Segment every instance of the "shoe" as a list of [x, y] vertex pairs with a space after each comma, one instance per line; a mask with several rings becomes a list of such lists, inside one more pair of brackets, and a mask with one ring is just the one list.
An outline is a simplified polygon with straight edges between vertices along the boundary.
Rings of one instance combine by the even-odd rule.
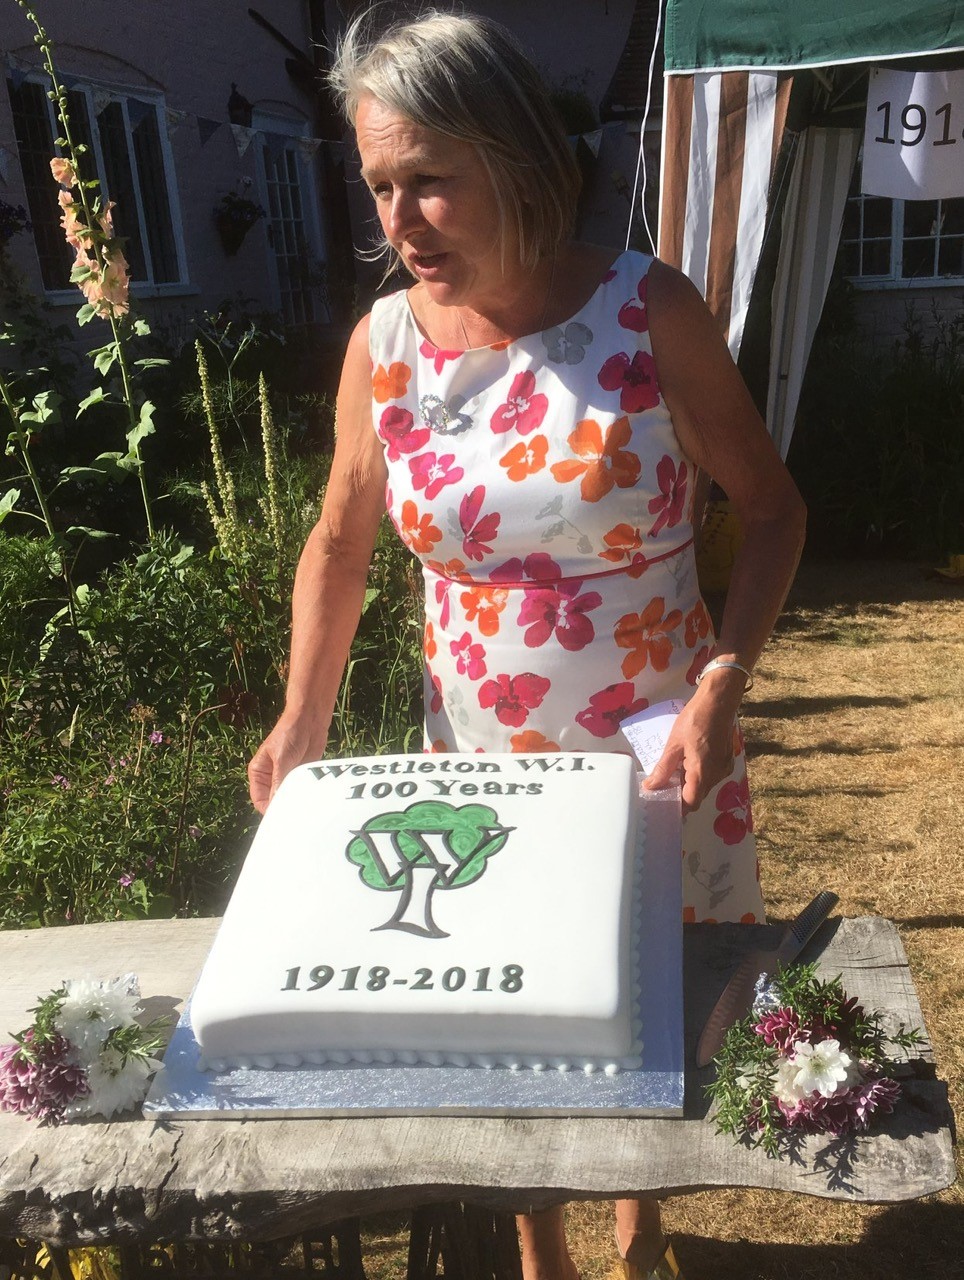
[[620, 1257], [611, 1275], [611, 1280], [684, 1280], [674, 1255], [671, 1244], [667, 1242], [663, 1252], [652, 1269], [644, 1272], [638, 1265]]

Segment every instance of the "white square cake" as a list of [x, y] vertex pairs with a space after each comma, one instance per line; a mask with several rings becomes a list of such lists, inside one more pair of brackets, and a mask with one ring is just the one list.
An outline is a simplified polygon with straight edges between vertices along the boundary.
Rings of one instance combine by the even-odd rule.
[[633, 760], [621, 754], [409, 755], [322, 761], [297, 768], [283, 781], [257, 833], [192, 999], [191, 1022], [206, 1068], [352, 1062], [613, 1070], [641, 1065], [641, 1041], [636, 1023], [635, 918], [642, 815]]

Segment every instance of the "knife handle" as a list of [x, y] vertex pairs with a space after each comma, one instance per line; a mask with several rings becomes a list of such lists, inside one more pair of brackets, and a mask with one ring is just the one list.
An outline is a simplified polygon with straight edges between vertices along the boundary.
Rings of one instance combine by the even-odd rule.
[[791, 931], [802, 949], [833, 908], [839, 901], [838, 895], [828, 891], [823, 891], [817, 895], [809, 905], [797, 918], [791, 927]]

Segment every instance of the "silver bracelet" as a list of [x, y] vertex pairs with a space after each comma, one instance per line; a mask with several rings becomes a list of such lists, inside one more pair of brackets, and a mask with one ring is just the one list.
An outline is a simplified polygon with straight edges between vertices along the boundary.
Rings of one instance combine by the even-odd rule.
[[746, 677], [744, 692], [748, 691], [753, 687], [754, 679], [751, 671], [740, 663], [733, 661], [713, 658], [707, 663], [696, 678], [696, 685], [698, 686], [706, 674], [717, 669], [735, 669], [743, 673]]

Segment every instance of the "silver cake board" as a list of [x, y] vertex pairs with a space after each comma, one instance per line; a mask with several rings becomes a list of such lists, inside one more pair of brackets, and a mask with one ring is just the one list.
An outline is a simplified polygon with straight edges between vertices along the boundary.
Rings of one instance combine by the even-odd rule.
[[681, 821], [678, 789], [647, 794], [640, 949], [640, 1004], [644, 1067], [610, 1074], [594, 1072], [442, 1066], [368, 1065], [283, 1067], [205, 1072], [198, 1070], [199, 1049], [190, 1024], [190, 1004], [185, 1008], [142, 1108], [150, 1119], [219, 1119], [404, 1116], [413, 1115], [488, 1116], [682, 1116], [683, 1107], [683, 997], [682, 986]]

